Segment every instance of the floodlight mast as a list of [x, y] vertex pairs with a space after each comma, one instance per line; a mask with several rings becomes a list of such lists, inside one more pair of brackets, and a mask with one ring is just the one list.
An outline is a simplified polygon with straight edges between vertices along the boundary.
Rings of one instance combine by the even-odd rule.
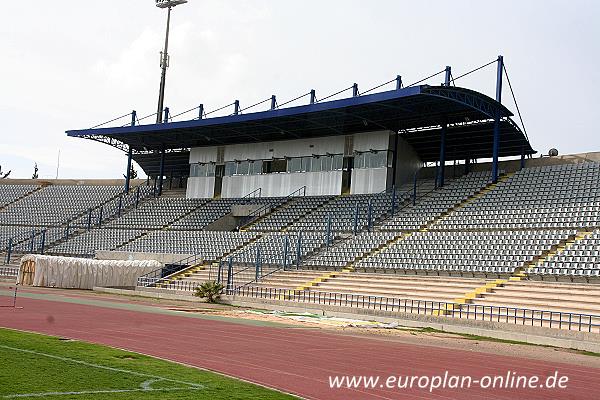
[[169, 60], [168, 51], [170, 26], [171, 12], [172, 8], [178, 5], [187, 3], [187, 0], [155, 0], [156, 6], [162, 9], [167, 8], [168, 10], [167, 22], [164, 49], [161, 53], [161, 61], [160, 65], [162, 70], [160, 84], [158, 105], [156, 117], [156, 123], [160, 123], [163, 122], [163, 115], [164, 99], [166, 79], [166, 71], [168, 67]]

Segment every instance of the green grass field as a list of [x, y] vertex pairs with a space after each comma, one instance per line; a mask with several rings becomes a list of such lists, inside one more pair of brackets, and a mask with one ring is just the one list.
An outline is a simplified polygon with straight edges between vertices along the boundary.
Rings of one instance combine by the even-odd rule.
[[69, 399], [128, 399], [289, 399], [294, 397], [213, 373], [137, 354], [114, 349], [108, 347], [34, 334], [24, 333], [0, 328], [0, 399], [30, 399], [39, 398], [64, 400]]

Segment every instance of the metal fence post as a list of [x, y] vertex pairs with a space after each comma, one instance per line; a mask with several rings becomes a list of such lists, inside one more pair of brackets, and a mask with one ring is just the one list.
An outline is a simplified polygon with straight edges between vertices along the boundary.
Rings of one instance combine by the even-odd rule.
[[257, 281], [260, 279], [261, 275], [261, 270], [260, 272], [261, 266], [261, 252], [260, 245], [257, 245], [256, 259], [255, 264], [255, 281], [259, 282]]
[[33, 253], [34, 251], [35, 233], [35, 229], [32, 229], [32, 231], [30, 239], [30, 253]]
[[227, 291], [226, 289], [227, 294], [231, 294], [231, 293], [233, 289], [233, 260], [231, 256], [229, 258], [228, 264], [228, 268], [227, 287]]
[[368, 227], [368, 231], [371, 232], [372, 228], [372, 199], [369, 199], [368, 206]]
[[220, 260], [218, 265], [217, 276], [217, 283], [219, 283], [219, 285], [222, 281], [222, 260]]
[[98, 225], [100, 227], [102, 223], [103, 213], [103, 206], [101, 206], [99, 210], [99, 214]]
[[136, 197], [135, 208], [137, 209], [139, 204], [140, 194], [140, 188], [138, 185], [136, 192]]
[[358, 227], [359, 211], [359, 205], [357, 204], [355, 208], [355, 212], [353, 224], [353, 235], [357, 235], [358, 231]]
[[9, 238], [8, 242], [7, 253], [6, 264], [10, 264], [12, 252], [13, 242], [13, 238]]
[[296, 251], [296, 269], [299, 269], [300, 267], [301, 260], [302, 254], [302, 231], [299, 231], [298, 233]]
[[121, 216], [122, 206], [122, 196], [119, 197], [118, 210], [118, 214], [117, 214], [119, 218]]
[[285, 272], [287, 268], [289, 245], [289, 238], [286, 234], [284, 242], [283, 261], [283, 269]]
[[89, 231], [91, 230], [92, 216], [92, 209], [90, 208], [89, 210], [88, 217], [87, 230]]
[[326, 247], [330, 247], [329, 246], [331, 242], [330, 235], [331, 237], [331, 231], [332, 219], [331, 214], [328, 214], [327, 222], [326, 227], [326, 236], [325, 240], [326, 244]]
[[393, 217], [395, 213], [396, 203], [396, 190], [394, 185], [392, 188], [392, 196], [391, 213], [392, 217]]
[[70, 223], [68, 221], [66, 225], [65, 239], [68, 240], [69, 238]]
[[44, 255], [45, 246], [46, 234], [47, 230], [43, 230], [41, 233], [41, 245], [40, 254], [43, 255]]

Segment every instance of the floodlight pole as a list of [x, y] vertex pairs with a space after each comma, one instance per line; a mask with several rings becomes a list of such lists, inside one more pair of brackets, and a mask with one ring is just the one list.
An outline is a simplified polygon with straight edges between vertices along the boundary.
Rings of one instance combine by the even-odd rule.
[[171, 13], [172, 7], [168, 7], [168, 12], [166, 32], [165, 39], [164, 51], [162, 52], [161, 65], [162, 70], [161, 74], [161, 78], [159, 92], [158, 109], [157, 107], [156, 123], [158, 124], [162, 122], [162, 115], [164, 103], [164, 99], [166, 79], [166, 73], [168, 62], [168, 51], [169, 37], [170, 25]]
[[156, 123], [158, 124], [162, 122], [162, 116], [164, 104], [164, 99], [166, 80], [166, 72], [169, 60], [168, 55], [168, 51], [170, 27], [171, 13], [172, 8], [180, 4], [186, 3], [188, 1], [178, 0], [171, 0], [167, 1], [163, 0], [155, 1], [158, 8], [167, 8], [168, 10], [166, 31], [164, 48], [161, 59], [161, 68], [162, 68], [157, 111], [156, 118]]

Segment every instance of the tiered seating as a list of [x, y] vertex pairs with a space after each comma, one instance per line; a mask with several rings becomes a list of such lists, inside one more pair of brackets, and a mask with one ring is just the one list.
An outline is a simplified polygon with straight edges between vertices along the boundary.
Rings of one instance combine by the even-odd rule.
[[417, 202], [415, 206], [411, 206], [406, 208], [400, 212], [393, 218], [385, 222], [381, 227], [382, 230], [399, 231], [416, 230], [421, 228], [442, 214], [481, 190], [491, 182], [491, 173], [487, 172], [475, 172], [447, 183], [444, 187], [430, 193], [429, 195]]
[[[378, 194], [352, 195], [340, 196], [318, 208], [317, 208], [290, 226], [288, 230], [295, 231], [326, 231], [328, 220], [331, 215], [331, 230], [334, 232], [352, 232], [354, 228], [356, 216], [356, 210], [358, 206], [357, 228], [359, 231], [365, 228], [368, 224], [369, 202], [371, 202], [371, 218], [374, 223], [387, 214], [391, 212], [392, 200], [392, 192], [383, 192]], [[404, 187], [397, 190], [396, 199], [396, 207], [399, 207], [408, 202], [412, 194], [408, 187]]]
[[265, 205], [269, 204], [276, 207], [284, 201], [284, 198], [276, 197], [271, 198], [254, 198], [232, 199], [217, 199], [211, 201], [202, 207], [173, 224], [172, 229], [190, 230], [199, 229], [203, 229], [211, 223], [230, 213], [233, 205], [240, 204], [252, 204]]
[[473, 272], [511, 273], [518, 267], [522, 266], [560, 242], [575, 234], [575, 230], [550, 230], [541, 232], [531, 231], [506, 232], [502, 231], [464, 232], [443, 231], [415, 232], [403, 239], [398, 241], [381, 251], [358, 262], [356, 267], [383, 269], [416, 269]]
[[164, 227], [172, 222], [206, 203], [208, 200], [203, 199], [171, 198], [168, 197], [164, 198], [158, 198], [144, 203], [136, 209], [111, 222], [106, 226], [116, 228], [118, 227], [132, 229], [156, 229]]
[[532, 273], [537, 274], [569, 275], [582, 276], [600, 276], [600, 230], [596, 229], [589, 235], [580, 241], [576, 242], [570, 247], [546, 260], [542, 265], [533, 268]]
[[81, 228], [88, 228], [88, 223], [92, 226], [98, 226], [108, 219], [119, 217], [129, 210], [141, 205], [146, 199], [152, 196], [153, 192], [153, 188], [145, 185], [134, 188], [127, 194], [124, 193], [94, 209], [90, 209], [80, 217], [70, 223], [70, 227]]
[[96, 250], [113, 250], [119, 246], [147, 232], [143, 230], [119, 229], [101, 228], [103, 229], [93, 229], [82, 234], [74, 237], [53, 247], [48, 250], [48, 254], [60, 254], [73, 255], [87, 257], [93, 257]]
[[279, 231], [301, 218], [331, 199], [331, 196], [304, 196], [292, 199], [290, 202], [279, 209], [267, 215], [248, 227], [247, 230], [260, 232]]
[[504, 182], [499, 183], [493, 191], [471, 203], [436, 224], [435, 229], [516, 229], [561, 228], [594, 227], [600, 226], [600, 163], [585, 163], [526, 168], [518, 172]]
[[356, 259], [366, 253], [381, 246], [387, 242], [395, 238], [397, 234], [392, 232], [371, 232], [365, 231], [357, 235], [341, 241], [319, 253], [318, 255], [306, 261], [304, 265], [310, 267], [326, 267], [343, 268]]
[[9, 225], [47, 226], [57, 226], [83, 213], [88, 209], [96, 207], [119, 194], [122, 190], [122, 186], [78, 185], [57, 185], [46, 187], [8, 206], [0, 211], [0, 224]]
[[178, 254], [197, 254], [200, 259], [207, 260], [214, 260], [236, 249], [257, 236], [253, 233], [247, 232], [231, 232], [197, 231], [161, 230], [157, 230], [139, 238], [116, 249], [118, 251], [159, 253]]
[[30, 240], [32, 233], [32, 229], [28, 227], [22, 226], [12, 226], [0, 226], [0, 252], [4, 252], [7, 248], [9, 244], [9, 240], [12, 239], [13, 248], [16, 248], [18, 244], [22, 241]]
[[[256, 241], [233, 253], [232, 256], [235, 263], [255, 264], [257, 260], [257, 256], [260, 248], [260, 262], [264, 265], [295, 265], [298, 252], [298, 241], [300, 237], [300, 249], [301, 259], [314, 252], [315, 250], [324, 245], [325, 237], [321, 232], [308, 232], [300, 235], [296, 232], [291, 233], [272, 232], [265, 235]], [[287, 252], [287, 260], [285, 258], [286, 250]], [[286, 249], [286, 239], [287, 241], [287, 250]]]
[[14, 201], [40, 187], [37, 185], [8, 185], [0, 184], [0, 208]]

